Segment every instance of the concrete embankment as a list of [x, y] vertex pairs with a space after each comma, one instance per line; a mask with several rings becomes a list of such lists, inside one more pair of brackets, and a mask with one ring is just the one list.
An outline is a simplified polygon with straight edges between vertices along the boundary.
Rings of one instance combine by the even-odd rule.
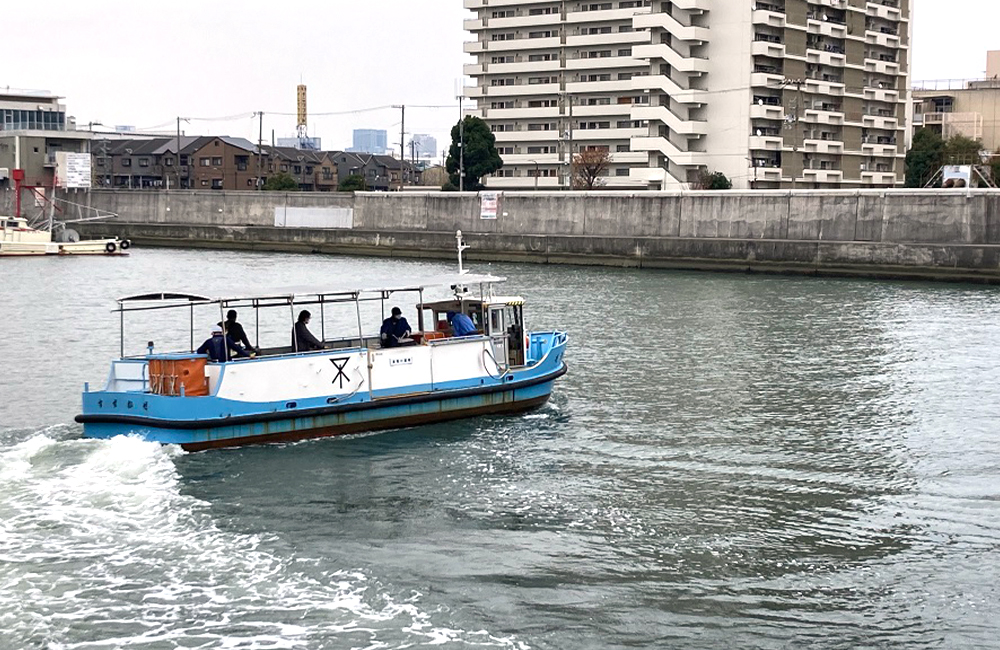
[[119, 214], [118, 220], [81, 225], [86, 234], [107, 233], [127, 237], [139, 245], [231, 248], [413, 257], [454, 257], [455, 231], [461, 229], [472, 247], [466, 254], [473, 259], [884, 277], [943, 279], [1000, 283], [1000, 191], [909, 191], [704, 192], [680, 193], [503, 193], [495, 219], [482, 218], [481, 196], [470, 193], [390, 193], [328, 194], [318, 193], [93, 191], [86, 198], [92, 207]]

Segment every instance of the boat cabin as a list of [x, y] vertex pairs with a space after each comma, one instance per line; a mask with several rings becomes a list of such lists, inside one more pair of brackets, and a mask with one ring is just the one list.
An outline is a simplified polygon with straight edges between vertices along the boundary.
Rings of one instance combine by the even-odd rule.
[[523, 312], [524, 299], [517, 296], [491, 296], [483, 299], [471, 298], [459, 292], [454, 299], [420, 304], [421, 322], [434, 324], [431, 336], [436, 338], [454, 336], [447, 318], [448, 312], [463, 313], [471, 319], [479, 334], [490, 338], [494, 351], [494, 355], [500, 365], [515, 367], [525, 365], [525, 326]]

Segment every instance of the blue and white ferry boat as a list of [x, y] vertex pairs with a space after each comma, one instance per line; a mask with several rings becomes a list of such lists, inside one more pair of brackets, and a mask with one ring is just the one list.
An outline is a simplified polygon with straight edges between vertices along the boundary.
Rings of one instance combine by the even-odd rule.
[[[83, 424], [85, 437], [106, 438], [129, 433], [192, 450], [289, 441], [430, 423], [480, 415], [523, 412], [541, 406], [549, 397], [555, 380], [567, 372], [564, 356], [568, 334], [555, 331], [526, 332], [523, 299], [495, 294], [494, 286], [506, 278], [461, 273], [454, 275], [370, 288], [312, 288], [215, 298], [186, 292], [160, 292], [128, 296], [117, 300], [121, 326], [121, 358], [112, 362], [106, 386], [101, 390], [84, 389], [82, 413], [75, 420]], [[253, 312], [254, 324], [267, 312], [288, 320], [286, 332], [292, 332], [294, 313], [305, 307], [320, 317], [313, 326], [325, 348], [307, 352], [294, 352], [291, 346], [260, 347], [257, 356], [215, 362], [196, 352], [195, 313], [210, 312], [213, 322], [232, 308]], [[166, 353], [155, 352], [151, 341], [145, 354], [125, 356], [125, 316], [159, 311], [179, 313], [191, 324], [189, 349]], [[378, 317], [366, 324], [362, 307], [370, 312], [381, 303], [383, 315], [390, 305], [406, 304], [405, 313], [417, 312], [411, 345], [381, 348]], [[470, 316], [478, 333], [462, 337], [451, 336], [446, 315], [450, 310]], [[351, 323], [348, 331], [328, 332], [328, 323]], [[425, 294], [442, 293], [444, 298], [425, 303]]]

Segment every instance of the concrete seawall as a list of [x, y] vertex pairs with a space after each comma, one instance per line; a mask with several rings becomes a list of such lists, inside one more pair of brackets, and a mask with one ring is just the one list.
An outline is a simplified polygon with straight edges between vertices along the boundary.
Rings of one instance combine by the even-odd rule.
[[95, 191], [85, 195], [88, 205], [121, 215], [116, 221], [82, 225], [83, 232], [118, 234], [133, 239], [137, 244], [239, 248], [401, 256], [454, 257], [454, 230], [462, 229], [472, 247], [469, 258], [565, 263], [967, 280], [1000, 283], [1000, 191], [794, 191], [658, 193], [504, 193], [496, 219], [481, 219], [480, 197], [471, 193], [360, 193], [356, 195], [319, 193]]

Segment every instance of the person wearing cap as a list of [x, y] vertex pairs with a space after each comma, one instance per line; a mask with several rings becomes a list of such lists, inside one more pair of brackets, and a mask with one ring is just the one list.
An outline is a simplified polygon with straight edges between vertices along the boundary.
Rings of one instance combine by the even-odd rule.
[[217, 362], [223, 362], [227, 361], [234, 356], [243, 357], [251, 357], [250, 353], [237, 343], [229, 336], [224, 333], [222, 327], [214, 326], [211, 332], [211, 337], [205, 341], [197, 349], [198, 354], [207, 354], [212, 361]]
[[253, 350], [259, 353], [259, 351], [255, 346], [251, 344], [243, 327], [237, 320], [237, 314], [236, 310], [229, 310], [226, 315], [226, 320], [218, 325], [223, 328], [224, 332], [237, 343], [241, 344], [246, 350]]
[[474, 335], [478, 333], [476, 328], [470, 317], [463, 313], [452, 311], [446, 313], [448, 322], [452, 325], [453, 336], [458, 337]]
[[407, 321], [402, 315], [401, 309], [396, 305], [391, 311], [391, 316], [383, 321], [380, 331], [380, 335], [381, 347], [386, 348], [396, 347], [414, 342], [409, 337], [411, 333], [410, 327]]
[[307, 310], [301, 310], [292, 331], [292, 352], [303, 352], [324, 349], [324, 344], [313, 335], [309, 330], [307, 326], [311, 318], [311, 313]]

